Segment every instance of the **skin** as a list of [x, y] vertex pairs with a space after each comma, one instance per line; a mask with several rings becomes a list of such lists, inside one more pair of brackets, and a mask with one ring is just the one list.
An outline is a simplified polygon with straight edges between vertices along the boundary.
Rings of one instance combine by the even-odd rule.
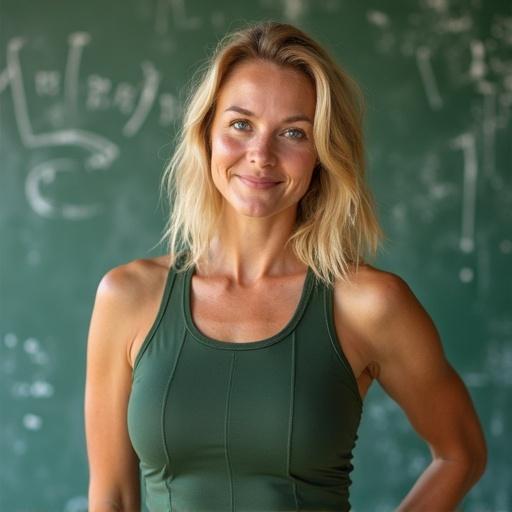
[[[305, 120], [283, 121], [291, 116], [314, 118], [316, 100], [313, 86], [302, 73], [266, 62], [249, 61], [238, 65], [221, 88], [211, 129], [211, 176], [223, 200], [221, 231], [210, 247], [210, 259], [199, 264], [192, 279], [192, 314], [197, 327], [210, 337], [226, 341], [248, 342], [269, 337], [283, 328], [296, 309], [307, 268], [282, 248], [295, 220], [297, 204], [308, 189], [317, 159], [310, 121]], [[485, 470], [487, 452], [482, 430], [466, 387], [445, 357], [439, 335], [431, 319], [402, 278], [369, 265], [362, 265], [356, 274], [352, 268], [352, 283], [337, 282], [334, 287], [334, 316], [337, 336], [357, 379], [360, 394], [363, 399], [374, 379], [401, 406], [416, 432], [427, 442], [433, 459], [396, 510], [401, 511], [452, 511]], [[138, 259], [108, 271], [99, 283], [89, 329], [85, 403], [86, 435], [90, 470], [89, 505], [91, 512], [140, 509], [138, 461], [127, 435], [126, 413], [134, 361], [158, 311], [169, 266], [173, 264], [173, 255], [147, 259]], [[266, 190], [250, 187], [240, 179], [243, 175], [271, 177], [280, 183]], [[236, 318], [228, 313], [237, 307]]]

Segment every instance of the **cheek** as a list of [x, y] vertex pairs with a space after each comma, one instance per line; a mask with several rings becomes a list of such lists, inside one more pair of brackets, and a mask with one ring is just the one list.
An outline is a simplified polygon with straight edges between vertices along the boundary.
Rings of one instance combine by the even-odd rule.
[[313, 150], [309, 148], [288, 147], [283, 150], [282, 156], [282, 161], [285, 162], [290, 171], [300, 176], [304, 175], [305, 173], [312, 172], [316, 162], [316, 156]]
[[221, 159], [232, 158], [238, 156], [243, 150], [243, 144], [239, 140], [224, 134], [215, 136], [212, 140], [212, 159]]

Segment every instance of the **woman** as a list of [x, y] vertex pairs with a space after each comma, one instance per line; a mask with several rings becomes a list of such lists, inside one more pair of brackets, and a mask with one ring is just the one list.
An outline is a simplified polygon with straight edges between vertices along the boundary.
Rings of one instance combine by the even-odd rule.
[[381, 233], [365, 181], [361, 123], [362, 103], [358, 88], [317, 43], [293, 26], [269, 22], [250, 26], [223, 39], [188, 102], [179, 144], [163, 178], [173, 207], [165, 234], [170, 255], [127, 263], [108, 271], [98, 286], [89, 332], [85, 413], [90, 475], [90, 511], [140, 510], [139, 463], [150, 511], [348, 511], [351, 462], [365, 394], [374, 378], [404, 410], [418, 434], [429, 444], [433, 460], [398, 507], [400, 511], [447, 511], [453, 508], [482, 475], [486, 462], [486, 444], [467, 389], [445, 357], [436, 327], [404, 281], [398, 276], [365, 263], [364, 253], [375, 254]]

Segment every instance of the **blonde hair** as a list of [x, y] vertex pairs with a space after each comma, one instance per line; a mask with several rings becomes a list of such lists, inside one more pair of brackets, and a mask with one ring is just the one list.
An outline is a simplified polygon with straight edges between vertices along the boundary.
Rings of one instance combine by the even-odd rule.
[[250, 25], [226, 35], [201, 70], [185, 104], [183, 124], [177, 135], [176, 149], [163, 174], [160, 191], [165, 190], [170, 207], [170, 214], [160, 241], [167, 240], [168, 252], [178, 255], [182, 251], [184, 271], [208, 253], [209, 244], [219, 228], [222, 197], [214, 185], [210, 171], [210, 151], [209, 132], [219, 90], [228, 73], [240, 62], [250, 59], [262, 59], [283, 66], [296, 68], [311, 79], [316, 91], [316, 105], [313, 133], [319, 160], [308, 190], [298, 205], [295, 227], [286, 243], [299, 260], [310, 267], [319, 278], [331, 286], [335, 279], [348, 279], [349, 263], [358, 266], [366, 254], [375, 256], [383, 234], [376, 217], [371, 194], [365, 182], [365, 166], [362, 125], [364, 110], [364, 98], [358, 86], [334, 61], [321, 46], [299, 29], [289, 24], [268, 21]]

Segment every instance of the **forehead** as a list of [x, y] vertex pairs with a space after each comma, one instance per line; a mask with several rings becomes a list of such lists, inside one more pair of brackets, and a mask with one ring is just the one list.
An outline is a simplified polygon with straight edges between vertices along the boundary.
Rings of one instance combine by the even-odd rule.
[[232, 104], [245, 107], [250, 110], [257, 109], [258, 105], [262, 108], [273, 108], [280, 111], [294, 110], [294, 114], [303, 112], [313, 116], [316, 102], [315, 91], [311, 79], [304, 73], [292, 67], [281, 66], [267, 61], [252, 59], [238, 64], [229, 72], [218, 92], [217, 99], [219, 110]]

